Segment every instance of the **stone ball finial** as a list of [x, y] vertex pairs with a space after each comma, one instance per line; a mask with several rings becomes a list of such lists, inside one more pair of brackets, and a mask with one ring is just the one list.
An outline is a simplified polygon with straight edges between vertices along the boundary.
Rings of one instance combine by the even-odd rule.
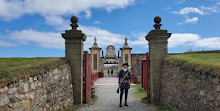
[[70, 20], [71, 20], [72, 24], [69, 25], [72, 27], [72, 30], [77, 30], [78, 24], [77, 25], [78, 21], [78, 18], [76, 16], [72, 16]]
[[161, 17], [157, 16], [154, 18], [154, 22], [158, 24], [159, 23], [161, 22]]
[[78, 18], [76, 16], [72, 16], [71, 19], [72, 24], [74, 24], [78, 23]]
[[160, 30], [160, 28], [162, 25], [161, 23], [160, 25], [161, 19], [161, 17], [157, 16], [154, 18], [155, 25], [154, 26], [156, 30]]

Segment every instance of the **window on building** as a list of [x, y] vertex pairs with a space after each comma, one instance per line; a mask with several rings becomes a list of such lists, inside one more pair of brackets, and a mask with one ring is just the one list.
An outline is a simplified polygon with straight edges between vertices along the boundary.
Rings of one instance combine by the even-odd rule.
[[94, 70], [97, 70], [97, 54], [93, 54], [93, 66]]
[[125, 54], [125, 63], [128, 63], [128, 54]]

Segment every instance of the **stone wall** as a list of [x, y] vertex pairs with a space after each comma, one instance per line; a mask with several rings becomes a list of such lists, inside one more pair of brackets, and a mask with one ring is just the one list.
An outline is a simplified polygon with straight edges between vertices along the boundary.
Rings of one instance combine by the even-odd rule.
[[69, 64], [64, 64], [49, 72], [44, 74], [33, 77], [30, 77], [26, 79], [20, 81], [16, 83], [10, 84], [9, 86], [5, 86], [2, 88], [0, 88], [0, 109], [3, 111], [38, 111], [57, 110], [61, 110], [67, 106], [73, 101], [72, 96], [72, 88], [70, 76], [71, 76]]
[[160, 95], [161, 95], [160, 99], [162, 103], [170, 106], [178, 110], [179, 111], [220, 111], [220, 83], [219, 85], [220, 78], [212, 75], [204, 75], [197, 72], [192, 72], [184, 70], [179, 67], [170, 64], [166, 62], [163, 63], [162, 78], [162, 84], [161, 91]]
[[[142, 64], [141, 59], [147, 56], [145, 55], [147, 54], [131, 54], [131, 65], [133, 65], [132, 69], [131, 67], [131, 72], [134, 73], [135, 77], [137, 78], [140, 83], [141, 83], [142, 69]], [[136, 64], [135, 62], [136, 60]]]

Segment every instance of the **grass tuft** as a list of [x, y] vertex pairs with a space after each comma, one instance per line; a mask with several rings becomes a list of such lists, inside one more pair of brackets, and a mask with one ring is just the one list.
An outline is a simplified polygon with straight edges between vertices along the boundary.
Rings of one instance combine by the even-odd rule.
[[147, 97], [147, 92], [146, 91], [142, 89], [141, 84], [137, 84], [135, 85], [131, 85], [133, 89], [134, 88], [138, 90], [138, 91], [134, 93], [134, 96], [138, 98], [143, 98]]
[[[133, 88], [137, 89], [137, 92], [134, 92], [134, 96], [138, 98], [141, 98], [141, 102], [146, 104], [150, 105], [148, 101], [147, 100], [147, 92], [144, 90], [142, 90], [141, 84], [135, 84], [137, 85], [132, 85], [132, 89]], [[174, 111], [172, 108], [166, 105], [162, 104], [153, 104], [158, 110], [159, 111]]]
[[172, 108], [166, 105], [162, 104], [155, 104], [155, 105], [158, 109], [158, 111], [174, 111]]

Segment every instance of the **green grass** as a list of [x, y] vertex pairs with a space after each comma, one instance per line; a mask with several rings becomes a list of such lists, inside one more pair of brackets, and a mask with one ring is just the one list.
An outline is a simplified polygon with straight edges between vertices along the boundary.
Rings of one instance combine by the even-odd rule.
[[[149, 103], [147, 101], [147, 92], [144, 90], [142, 90], [141, 84], [137, 84], [135, 85], [131, 85], [131, 87], [137, 89], [137, 92], [134, 92], [134, 96], [138, 98], [141, 98], [141, 102], [149, 105]], [[153, 104], [158, 110], [159, 111], [175, 111], [173, 110], [172, 109], [172, 108], [166, 105], [162, 104]]]
[[66, 58], [52, 58], [46, 57], [48, 58], [0, 58], [0, 86], [10, 84], [10, 82], [14, 82], [20, 80], [20, 79], [24, 79], [30, 76], [35, 76], [39, 74], [43, 74], [50, 70], [55, 68], [61, 64], [67, 63], [68, 62], [64, 59]]
[[147, 92], [144, 90], [142, 90], [141, 84], [137, 84], [135, 85], [131, 85], [131, 87], [137, 89], [138, 91], [134, 93], [135, 97], [139, 98], [143, 98], [147, 97]]
[[206, 53], [204, 54], [189, 54], [173, 55], [169, 55], [169, 56], [165, 58], [165, 62], [166, 61], [172, 64], [188, 70], [190, 71], [194, 71], [199, 72], [203, 74], [207, 74], [218, 75], [219, 77], [220, 73], [220, 53]]
[[202, 51], [194, 51], [184, 52], [187, 54], [200, 53], [220, 53], [220, 50], [204, 50]]
[[158, 111], [174, 111], [172, 108], [166, 105], [162, 104], [155, 104], [155, 105], [158, 109]]

